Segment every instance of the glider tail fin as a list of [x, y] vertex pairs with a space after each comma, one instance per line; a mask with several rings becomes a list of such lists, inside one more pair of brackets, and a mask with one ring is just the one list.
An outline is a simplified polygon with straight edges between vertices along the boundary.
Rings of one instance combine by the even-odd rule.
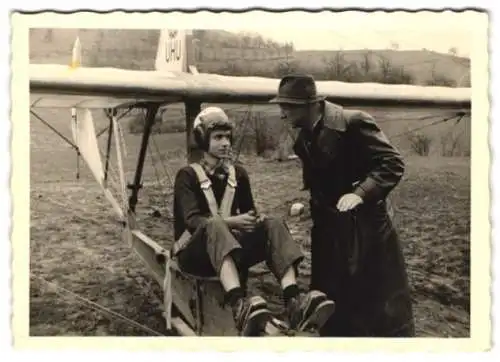
[[194, 64], [194, 53], [192, 37], [192, 31], [187, 29], [162, 29], [160, 33], [157, 52], [155, 62], [155, 71], [178, 72], [189, 72], [189, 66]]

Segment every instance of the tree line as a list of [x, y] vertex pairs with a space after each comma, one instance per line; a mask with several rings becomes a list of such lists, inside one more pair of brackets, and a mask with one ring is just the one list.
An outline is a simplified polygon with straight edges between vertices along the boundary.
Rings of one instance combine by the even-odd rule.
[[[285, 59], [271, 62], [267, 61], [235, 60], [227, 60], [209, 64], [202, 64], [198, 66], [200, 71], [232, 76], [250, 76], [278, 78], [291, 73], [301, 72], [310, 74], [317, 80], [350, 82], [351, 83], [373, 82], [387, 84], [417, 84], [418, 80], [414, 74], [403, 66], [394, 64], [388, 59], [382, 57], [373, 61], [367, 54], [361, 62], [346, 60], [340, 52], [337, 55], [314, 62], [306, 62], [294, 59]], [[432, 70], [422, 85], [454, 87], [459, 86], [458, 81]]]

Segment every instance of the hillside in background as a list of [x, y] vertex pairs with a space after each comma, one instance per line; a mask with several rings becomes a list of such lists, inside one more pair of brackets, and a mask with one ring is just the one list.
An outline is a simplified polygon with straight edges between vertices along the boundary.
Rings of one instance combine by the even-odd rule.
[[381, 67], [388, 63], [395, 67], [402, 67], [410, 73], [415, 76], [416, 83], [422, 84], [429, 80], [434, 76], [440, 76], [454, 80], [460, 80], [463, 76], [470, 82], [469, 74], [470, 72], [470, 61], [469, 59], [427, 50], [413, 51], [389, 50], [386, 50], [320, 51], [298, 51], [294, 53], [298, 61], [305, 63], [309, 63], [324, 59], [329, 60], [341, 58], [346, 62], [351, 63], [356, 63], [363, 68], [369, 60], [374, 66]]
[[[313, 74], [317, 80], [327, 79], [354, 82], [374, 81], [386, 83], [400, 83], [456, 86], [470, 86], [470, 59], [425, 50], [417, 51], [377, 50], [364, 49], [352, 51], [296, 51], [291, 43], [279, 43], [257, 34], [247, 33], [233, 33], [221, 30], [194, 30], [193, 35], [196, 40], [195, 44], [196, 64], [201, 72], [210, 72], [231, 75], [250, 75], [272, 77], [278, 77], [293, 71], [303, 71]], [[87, 66], [112, 66], [124, 68], [149, 70], [153, 69], [159, 35], [159, 30], [33, 29], [30, 33], [30, 61], [40, 63], [56, 63], [67, 64], [70, 60], [73, 43], [78, 34], [81, 40], [83, 63]]]

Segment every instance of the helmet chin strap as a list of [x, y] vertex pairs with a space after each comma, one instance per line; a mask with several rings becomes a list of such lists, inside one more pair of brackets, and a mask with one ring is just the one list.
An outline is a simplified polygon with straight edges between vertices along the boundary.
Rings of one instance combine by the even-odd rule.
[[208, 150], [205, 154], [209, 156], [210, 160], [213, 165], [214, 169], [222, 166], [224, 168], [232, 163], [232, 160], [230, 156], [228, 157], [220, 157], [209, 151]]

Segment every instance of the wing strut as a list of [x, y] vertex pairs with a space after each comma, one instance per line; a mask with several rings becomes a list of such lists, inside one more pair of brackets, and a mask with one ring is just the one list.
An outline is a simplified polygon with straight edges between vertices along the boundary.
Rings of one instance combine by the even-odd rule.
[[47, 122], [36, 113], [32, 110], [30, 110], [30, 113], [34, 116], [49, 128], [60, 137], [73, 148], [78, 152], [79, 150], [79, 148], [70, 140], [55, 128]]
[[[119, 116], [117, 116], [117, 121], [121, 120], [123, 118], [135, 108], [133, 107], [128, 107], [130, 108]], [[109, 130], [109, 126], [106, 126], [98, 132], [97, 133], [97, 139], [107, 131]], [[106, 109], [104, 113], [109, 120], [112, 109], [113, 110], [117, 110], [117, 108], [111, 108], [111, 112], [109, 109]]]
[[108, 134], [107, 144], [106, 159], [105, 167], [104, 182], [106, 188], [107, 186], [108, 178], [109, 166], [109, 162], [112, 142], [113, 126], [113, 121], [110, 117], [109, 121]]
[[[46, 121], [35, 112], [32, 110], [30, 110], [30, 113], [34, 116], [50, 129], [73, 148], [76, 152], [77, 169], [76, 176], [76, 180], [80, 179], [80, 166], [79, 162], [80, 160], [80, 156], [81, 156], [79, 147], [65, 136], [49, 123]], [[72, 121], [76, 126], [76, 114], [72, 114]]]
[[138, 198], [138, 193], [141, 187], [141, 180], [144, 164], [147, 149], [150, 136], [157, 112], [159, 108], [160, 104], [158, 103], [152, 103], [147, 106], [147, 109], [144, 126], [143, 133], [136, 170], [133, 184], [127, 186], [131, 189], [131, 195], [129, 199], [129, 207], [132, 212], [135, 212], [135, 208], [137, 204]]
[[120, 182], [122, 198], [123, 205], [125, 211], [127, 208], [127, 197], [126, 184], [124, 172], [123, 161], [120, 136], [118, 129], [119, 128], [117, 118], [116, 116], [117, 112], [115, 108], [111, 113], [111, 121], [113, 126], [115, 139], [116, 154], [118, 166]]

